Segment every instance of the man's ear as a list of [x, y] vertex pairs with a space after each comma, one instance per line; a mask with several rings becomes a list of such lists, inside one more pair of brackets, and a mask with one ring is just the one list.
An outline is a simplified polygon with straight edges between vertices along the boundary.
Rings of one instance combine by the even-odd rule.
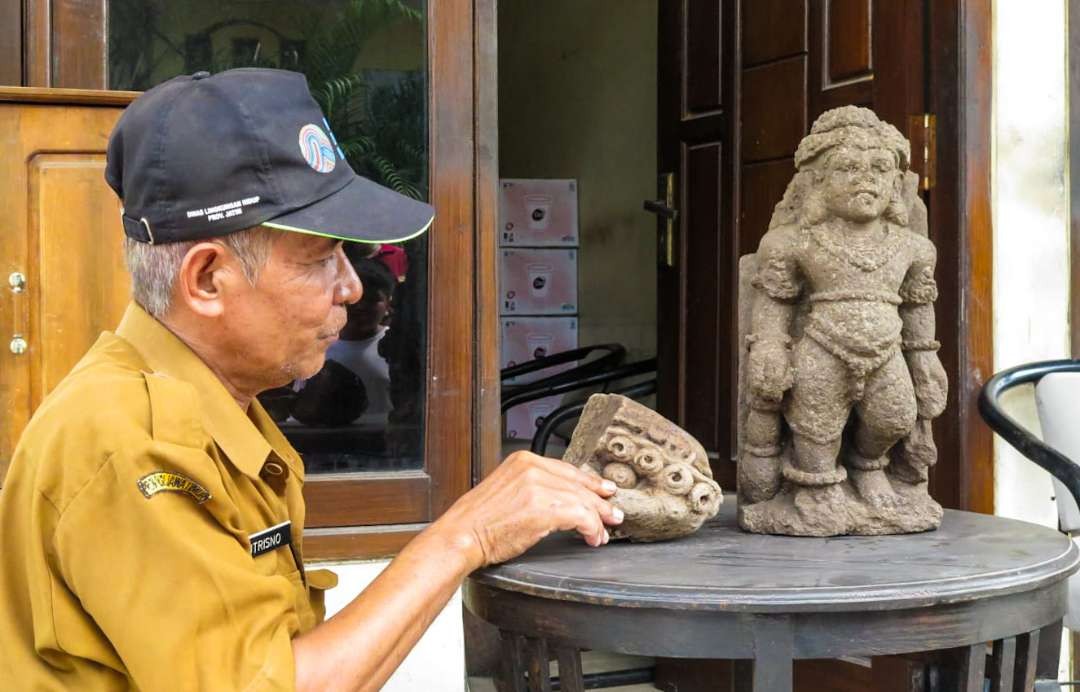
[[236, 269], [225, 248], [218, 243], [206, 241], [193, 245], [184, 256], [174, 287], [174, 299], [183, 303], [193, 312], [203, 317], [218, 317], [224, 313], [224, 294], [232, 280]]

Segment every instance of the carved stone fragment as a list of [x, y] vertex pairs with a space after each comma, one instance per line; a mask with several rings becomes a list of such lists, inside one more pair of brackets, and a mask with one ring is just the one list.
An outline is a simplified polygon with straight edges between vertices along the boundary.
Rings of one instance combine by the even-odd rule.
[[943, 510], [927, 493], [927, 475], [937, 456], [929, 423], [945, 409], [947, 378], [938, 356], [934, 316], [936, 247], [927, 238], [926, 209], [918, 195], [918, 176], [909, 170], [910, 145], [900, 133], [868, 109], [849, 106], [828, 111], [818, 119], [795, 153], [796, 171], [756, 252], [740, 261], [740, 336], [746, 339], [740, 358], [739, 437], [739, 522], [746, 531], [794, 535], [884, 534], [922, 531], [938, 527]]
[[611, 538], [645, 542], [672, 539], [693, 533], [708, 519], [716, 515], [722, 500], [719, 485], [713, 480], [706, 453], [701, 444], [686, 432], [651, 409], [620, 395], [594, 394], [588, 401], [563, 459], [584, 471], [612, 480], [619, 488], [611, 501], [626, 514], [623, 523], [611, 530]]

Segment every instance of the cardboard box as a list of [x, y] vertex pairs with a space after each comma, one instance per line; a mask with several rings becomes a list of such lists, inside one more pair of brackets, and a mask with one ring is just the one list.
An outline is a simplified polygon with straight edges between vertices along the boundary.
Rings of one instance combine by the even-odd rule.
[[499, 216], [500, 246], [554, 247], [576, 247], [579, 243], [577, 191], [577, 181], [573, 179], [502, 179], [500, 183]]
[[577, 313], [577, 249], [564, 249], [505, 248], [500, 250], [501, 315], [573, 315]]
[[[501, 319], [501, 367], [505, 368], [549, 355], [575, 349], [578, 345], [578, 323], [576, 317], [517, 317]], [[572, 368], [576, 363], [569, 363], [506, 381], [514, 383], [526, 383]]]
[[505, 439], [531, 439], [537, 431], [546, 416], [560, 406], [561, 396], [554, 396], [525, 403], [507, 410], [504, 434]]

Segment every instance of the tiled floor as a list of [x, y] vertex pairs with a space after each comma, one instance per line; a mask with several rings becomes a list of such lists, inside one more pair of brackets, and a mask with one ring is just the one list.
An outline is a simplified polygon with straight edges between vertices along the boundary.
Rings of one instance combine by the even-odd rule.
[[[582, 665], [584, 674], [649, 667], [652, 663], [652, 659], [640, 657], [592, 651], [582, 653]], [[469, 692], [495, 692], [496, 688], [491, 678], [479, 677], [470, 677], [468, 681]], [[639, 684], [635, 685], [605, 688], [605, 692], [657, 692], [658, 688], [648, 684]], [[551, 676], [558, 676], [557, 663], [553, 661], [551, 665]]]

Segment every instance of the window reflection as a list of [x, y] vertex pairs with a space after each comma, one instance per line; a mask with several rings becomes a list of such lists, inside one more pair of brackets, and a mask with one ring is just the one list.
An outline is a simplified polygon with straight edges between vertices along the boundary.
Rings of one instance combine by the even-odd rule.
[[[143, 90], [180, 74], [254, 66], [302, 71], [351, 165], [357, 173], [412, 197], [428, 198], [426, 3], [419, 0], [109, 0], [109, 88]], [[349, 310], [349, 325], [329, 351], [325, 368], [310, 379], [259, 396], [304, 458], [308, 473], [422, 468], [427, 316], [427, 240], [423, 237], [401, 245], [351, 246], [347, 251], [364, 285], [364, 298]]]

